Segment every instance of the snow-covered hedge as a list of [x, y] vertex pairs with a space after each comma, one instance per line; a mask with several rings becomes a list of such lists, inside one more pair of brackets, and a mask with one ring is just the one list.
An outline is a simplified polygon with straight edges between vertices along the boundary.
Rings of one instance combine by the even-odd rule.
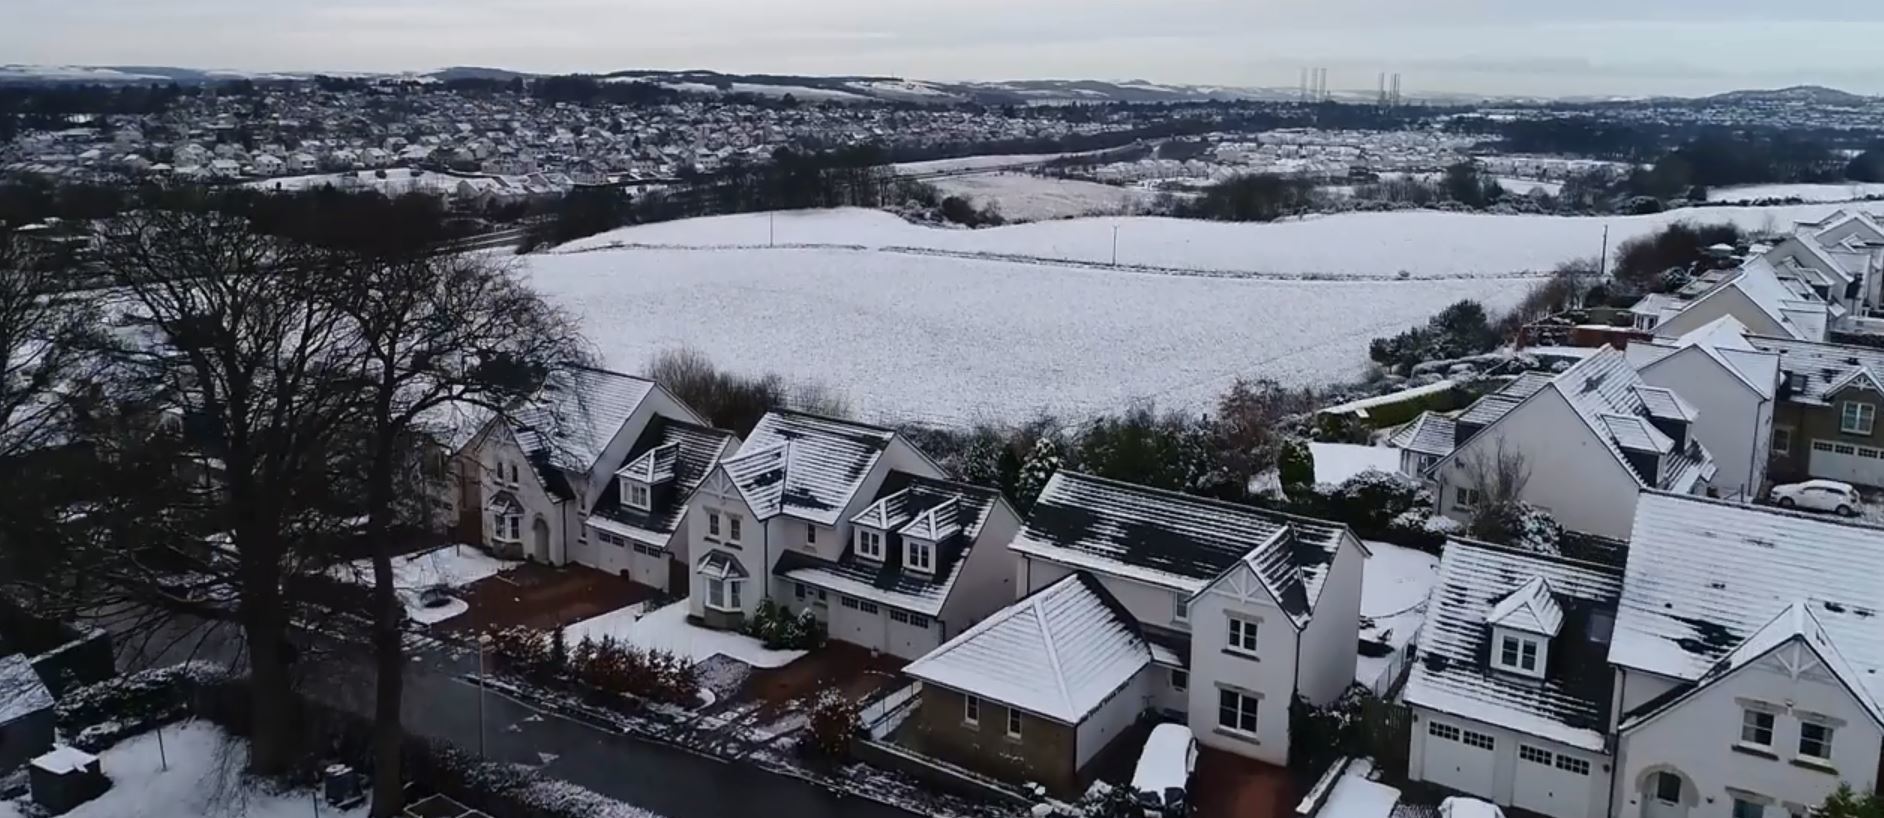
[[760, 640], [768, 650], [814, 650], [822, 646], [826, 637], [825, 627], [808, 609], [801, 614], [795, 616], [782, 606], [768, 599], [761, 602], [758, 609], [742, 628], [744, 633]]
[[76, 689], [59, 702], [56, 709], [58, 727], [68, 743], [89, 752], [100, 752], [122, 740], [188, 715], [192, 693], [199, 684], [224, 678], [227, 671], [211, 663], [198, 661], [146, 670]]

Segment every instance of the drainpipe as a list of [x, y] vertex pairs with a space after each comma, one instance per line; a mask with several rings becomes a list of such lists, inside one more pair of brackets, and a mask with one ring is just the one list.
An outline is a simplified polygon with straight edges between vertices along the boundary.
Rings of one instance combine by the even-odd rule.
[[1626, 699], [1627, 670], [1618, 666], [1617, 670], [1620, 677], [1613, 716], [1615, 723], [1614, 735], [1615, 743], [1611, 764], [1610, 777], [1611, 783], [1608, 789], [1608, 803], [1605, 809], [1606, 818], [1616, 818], [1618, 795], [1617, 789], [1623, 768], [1622, 749], [1619, 738], [1619, 728], [1622, 715], [1621, 710], [1622, 704]]

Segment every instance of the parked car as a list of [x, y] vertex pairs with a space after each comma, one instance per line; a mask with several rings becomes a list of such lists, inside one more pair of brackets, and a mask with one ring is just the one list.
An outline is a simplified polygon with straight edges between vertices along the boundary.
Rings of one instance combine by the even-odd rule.
[[1855, 516], [1862, 506], [1862, 498], [1854, 487], [1846, 483], [1830, 480], [1816, 479], [1799, 483], [1776, 486], [1770, 492], [1771, 499], [1781, 507], [1791, 509], [1795, 508], [1831, 512], [1847, 517]]
[[1196, 740], [1186, 725], [1166, 723], [1154, 727], [1142, 751], [1133, 778], [1132, 785], [1146, 818], [1172, 818], [1188, 815], [1191, 809], [1188, 792], [1197, 754]]

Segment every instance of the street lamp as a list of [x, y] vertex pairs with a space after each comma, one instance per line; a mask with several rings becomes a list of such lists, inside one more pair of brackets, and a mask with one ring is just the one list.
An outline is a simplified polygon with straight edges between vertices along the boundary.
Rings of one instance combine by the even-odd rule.
[[484, 712], [485, 706], [486, 674], [487, 676], [486, 661], [487, 651], [492, 641], [489, 633], [478, 635], [478, 689], [477, 706], [478, 744], [479, 754], [481, 761], [486, 758]]

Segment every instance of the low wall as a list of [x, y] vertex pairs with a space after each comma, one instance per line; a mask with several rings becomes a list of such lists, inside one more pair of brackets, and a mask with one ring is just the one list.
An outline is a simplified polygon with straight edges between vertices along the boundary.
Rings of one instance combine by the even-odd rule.
[[894, 744], [861, 738], [852, 740], [852, 755], [859, 761], [912, 776], [945, 792], [975, 798], [989, 799], [1023, 805], [1033, 804], [1033, 799], [1024, 792], [993, 779], [936, 759], [921, 755]]

